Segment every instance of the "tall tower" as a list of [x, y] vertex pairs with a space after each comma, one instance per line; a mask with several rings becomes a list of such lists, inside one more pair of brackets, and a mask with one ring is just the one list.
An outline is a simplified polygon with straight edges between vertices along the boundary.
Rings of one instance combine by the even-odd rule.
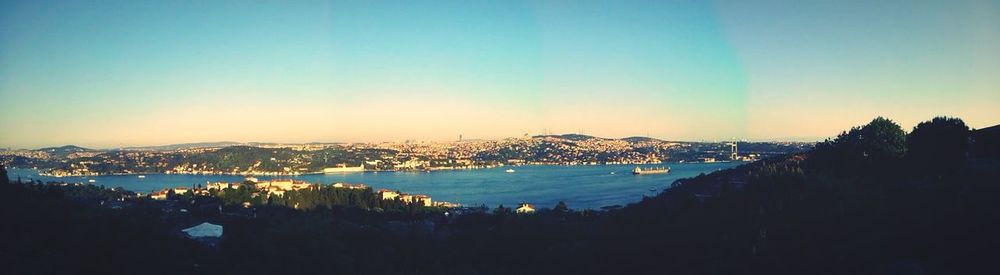
[[738, 153], [737, 142], [735, 141], [732, 142], [728, 144], [731, 145], [731, 160], [736, 160], [738, 156]]

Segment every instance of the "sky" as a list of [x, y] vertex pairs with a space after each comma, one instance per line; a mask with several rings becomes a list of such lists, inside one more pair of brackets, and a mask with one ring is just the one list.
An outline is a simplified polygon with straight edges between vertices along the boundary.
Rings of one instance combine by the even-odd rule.
[[820, 140], [884, 115], [908, 130], [921, 121], [940, 115], [960, 117], [976, 129], [1000, 123], [1000, 1], [331, 1], [0, 1], [0, 10], [0, 147], [25, 148], [70, 144], [99, 148], [211, 141], [274, 142], [346, 142], [420, 140], [491, 139], [543, 133], [581, 133], [605, 137], [650, 136], [672, 140]]

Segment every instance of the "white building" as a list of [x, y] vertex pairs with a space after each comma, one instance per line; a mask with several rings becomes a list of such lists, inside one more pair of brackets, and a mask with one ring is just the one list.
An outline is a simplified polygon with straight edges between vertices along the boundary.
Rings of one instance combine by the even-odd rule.
[[515, 211], [517, 212], [515, 213], [531, 213], [535, 212], [535, 209], [533, 205], [526, 203], [521, 203]]

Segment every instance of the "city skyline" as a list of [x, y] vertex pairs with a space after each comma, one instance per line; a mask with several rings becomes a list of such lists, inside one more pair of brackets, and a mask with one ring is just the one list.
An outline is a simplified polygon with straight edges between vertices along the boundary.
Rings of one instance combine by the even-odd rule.
[[919, 122], [941, 115], [961, 118], [974, 129], [1000, 124], [1000, 120], [1000, 4], [994, 1], [882, 1], [875, 3], [804, 3], [800, 1], [708, 2], [677, 3], [603, 2], [555, 3], [524, 1], [457, 3], [441, 1], [414, 3], [359, 2], [250, 3], [235, 1], [192, 2], [112, 1], [102, 3], [5, 1], [0, 8], [0, 147], [33, 148], [71, 144], [96, 148], [222, 141], [297, 143], [309, 142], [446, 141], [463, 137], [492, 139], [549, 133], [576, 133], [613, 138], [648, 136], [668, 140], [821, 140], [880, 116], [892, 119], [908, 131]]

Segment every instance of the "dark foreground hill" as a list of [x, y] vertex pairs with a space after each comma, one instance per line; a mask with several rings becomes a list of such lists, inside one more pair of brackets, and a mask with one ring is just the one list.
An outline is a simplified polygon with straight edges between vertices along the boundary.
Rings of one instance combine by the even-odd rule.
[[[994, 269], [1000, 224], [1000, 161], [995, 158], [968, 155], [970, 130], [952, 131], [954, 120], [922, 125], [907, 135], [892, 122], [880, 118], [867, 125], [852, 129], [806, 153], [766, 160], [677, 182], [672, 189], [627, 207], [605, 211], [574, 211], [560, 206], [524, 216], [502, 206], [487, 213], [470, 210], [460, 214], [392, 212], [354, 207], [319, 207], [304, 211], [281, 207], [261, 207], [251, 216], [219, 216], [210, 219], [225, 226], [223, 238], [211, 246], [183, 238], [176, 230], [191, 220], [150, 202], [137, 202], [130, 208], [112, 209], [91, 203], [110, 191], [97, 189], [81, 190], [21, 184], [3, 184], [0, 190], [0, 208], [5, 226], [0, 227], [2, 268], [12, 274], [45, 273], [165, 273], [288, 274], [311, 273], [338, 274], [693, 274], [982, 274]], [[951, 141], [960, 154], [930, 150]], [[941, 140], [932, 149], [912, 140], [928, 140]]]

